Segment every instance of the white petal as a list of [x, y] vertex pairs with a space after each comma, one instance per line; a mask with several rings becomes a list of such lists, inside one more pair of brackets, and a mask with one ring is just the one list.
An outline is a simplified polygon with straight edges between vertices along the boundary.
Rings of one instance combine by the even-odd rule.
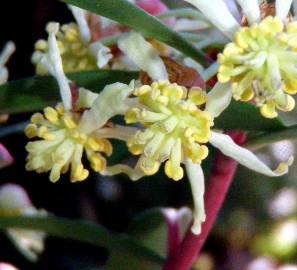
[[293, 0], [276, 0], [276, 4], [275, 2], [276, 8], [276, 16], [283, 21], [285, 21], [287, 16], [288, 16]]
[[204, 30], [211, 27], [210, 26], [208, 23], [207, 23], [203, 21], [188, 19], [181, 19], [177, 20], [173, 28], [176, 31], [195, 31]]
[[118, 164], [116, 165], [107, 167], [104, 171], [100, 172], [102, 175], [111, 176], [121, 174], [123, 173], [127, 175], [131, 180], [136, 181], [145, 176], [145, 175], [141, 169], [136, 165], [136, 167], [134, 168], [124, 164]]
[[96, 56], [97, 60], [97, 66], [100, 68], [102, 68], [108, 64], [109, 62], [113, 57], [110, 48], [109, 48], [105, 46], [100, 42], [94, 42], [96, 43], [92, 43], [89, 47], [91, 52]]
[[152, 79], [157, 81], [162, 80], [168, 80], [168, 76], [166, 68], [156, 49], [139, 34], [134, 32], [133, 32], [128, 35], [120, 39], [118, 43], [120, 49], [142, 70], [148, 73], [148, 74]]
[[56, 33], [58, 32], [59, 28], [59, 24], [57, 23], [50, 23], [47, 28], [48, 34], [49, 32], [48, 43], [48, 47], [49, 45], [47, 57], [43, 59], [45, 60], [47, 58], [48, 62], [46, 67], [49, 67], [49, 71], [56, 79], [58, 83], [60, 89], [60, 93], [63, 103], [64, 106], [66, 110], [70, 110], [72, 106], [72, 97], [68, 79], [67, 78], [64, 73], [63, 68], [62, 61], [56, 38]]
[[86, 43], [90, 42], [91, 38], [91, 34], [88, 23], [86, 17], [86, 11], [83, 10], [83, 9], [70, 5], [68, 5], [68, 6], [72, 13], [78, 25], [80, 33], [81, 39]]
[[201, 232], [201, 226], [204, 221], [205, 221], [206, 217], [204, 203], [204, 195], [205, 189], [204, 176], [203, 171], [200, 165], [201, 164], [194, 164], [191, 160], [187, 159], [185, 162], [186, 169], [189, 181], [190, 181], [193, 196], [194, 204], [194, 211], [193, 215], [194, 221], [192, 228], [192, 232], [195, 234], [199, 235]]
[[107, 128], [102, 128], [95, 132], [94, 131], [94, 136], [96, 136], [98, 138], [103, 138], [116, 139], [124, 141], [126, 141], [134, 135], [139, 129], [132, 127], [117, 125], [113, 126], [115, 127]]
[[206, 0], [186, 0], [184, 1], [188, 2], [193, 5], [201, 11], [207, 18], [211, 23], [221, 31], [228, 37], [231, 39], [233, 38], [234, 34], [238, 29], [240, 26], [236, 20], [230, 12], [227, 7], [223, 0], [212, 0], [211, 2]]
[[228, 8], [231, 13], [236, 19], [236, 20], [240, 22], [241, 20], [242, 15], [241, 14], [238, 8], [237, 4], [235, 0], [224, 0], [224, 1], [226, 4]]
[[90, 110], [85, 112], [82, 117], [79, 127], [82, 132], [86, 133], [90, 133], [100, 128], [107, 123], [108, 120], [114, 116], [120, 114], [124, 114], [129, 107], [125, 102], [134, 89], [134, 81], [129, 85], [120, 83], [116, 83], [106, 86], [94, 102]]
[[15, 51], [15, 44], [11, 41], [10, 41], [6, 43], [3, 50], [2, 51], [0, 55], [0, 67], [3, 67], [8, 61], [11, 56]]
[[0, 67], [0, 85], [1, 85], [7, 82], [8, 80], [9, 72], [8, 74], [8, 69], [5, 67]]
[[99, 94], [93, 92], [84, 88], [79, 88], [79, 97], [76, 103], [76, 107], [79, 109], [83, 109], [90, 108], [99, 95]]
[[259, 5], [258, 0], [237, 0], [238, 3], [241, 7], [244, 15], [247, 16], [248, 22], [251, 24], [255, 23], [260, 21], [261, 18]]
[[280, 176], [288, 173], [288, 169], [290, 165], [292, 165], [294, 158], [291, 156], [287, 162], [280, 163], [276, 170], [271, 170], [270, 168], [257, 158], [257, 156], [250, 151], [244, 148], [239, 146], [227, 135], [222, 134], [214, 132], [213, 131], [210, 139], [210, 143], [221, 151], [225, 155], [232, 158], [244, 166], [259, 173], [263, 174], [267, 176], [274, 177]]
[[213, 118], [218, 117], [229, 105], [232, 99], [232, 92], [230, 84], [226, 83], [225, 84], [217, 83], [212, 90], [208, 93], [207, 98], [206, 106], [205, 110], [210, 113]]
[[24, 208], [28, 208], [33, 207], [33, 206], [29, 197], [27, 193], [21, 186], [14, 184], [5, 184], [0, 187], [0, 209], [2, 209], [8, 211], [12, 211], [23, 210]]

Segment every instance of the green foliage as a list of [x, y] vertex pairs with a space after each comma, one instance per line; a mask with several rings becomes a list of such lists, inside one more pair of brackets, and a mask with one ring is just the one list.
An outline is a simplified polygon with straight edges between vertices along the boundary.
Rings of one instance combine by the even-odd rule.
[[[47, 106], [55, 105], [60, 100], [59, 89], [55, 79], [49, 76], [37, 76], [10, 82], [0, 86], [0, 113], [20, 113], [41, 110]], [[99, 92], [108, 84], [119, 82], [128, 83], [137, 77], [137, 73], [120, 71], [96, 71], [92, 72], [84, 72], [69, 74], [67, 75], [69, 79], [73, 81], [78, 85]]]

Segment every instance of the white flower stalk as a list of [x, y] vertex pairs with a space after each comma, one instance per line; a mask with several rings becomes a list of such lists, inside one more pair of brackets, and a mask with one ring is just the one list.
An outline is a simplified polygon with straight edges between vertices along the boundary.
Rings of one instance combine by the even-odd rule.
[[[297, 29], [295, 21], [291, 22], [287, 19], [292, 4], [292, 0], [277, 0], [275, 4], [276, 13], [275, 17], [265, 17], [265, 12], [263, 12], [265, 18], [261, 18], [259, 3], [257, 0], [237, 0], [242, 9], [243, 14], [247, 20], [248, 26], [243, 27], [231, 25], [224, 29], [225, 23], [220, 23], [220, 21], [231, 16], [224, 15], [227, 11], [221, 7], [222, 3], [209, 5], [206, 0], [186, 0], [202, 11], [207, 18], [211, 21], [210, 15], [217, 14], [215, 26], [228, 36], [232, 42], [227, 44], [222, 54], [219, 55], [218, 60], [220, 66], [218, 74], [218, 82], [230, 84], [230, 89], [232, 89], [234, 99], [246, 102], [253, 101], [261, 110], [261, 114], [267, 118], [276, 118], [279, 110], [286, 112], [293, 110], [295, 106], [295, 102], [292, 95], [297, 93], [297, 78], [296, 80], [297, 69], [295, 64], [297, 57], [296, 49], [297, 47]], [[245, 20], [241, 21], [246, 24]]]
[[10, 41], [6, 43], [0, 55], [0, 85], [5, 83], [8, 79], [8, 70], [6, 67], [6, 65], [11, 56], [15, 51], [15, 44], [11, 41]]
[[[82, 181], [88, 177], [89, 172], [82, 163], [82, 157], [84, 153], [89, 161], [92, 169], [96, 172], [104, 171], [107, 162], [105, 156], [112, 155], [112, 146], [108, 139], [101, 137], [96, 134], [102, 128], [106, 130], [105, 126], [110, 118], [118, 114], [124, 114], [129, 107], [129, 102], [131, 102], [127, 97], [131, 94], [134, 88], [134, 81], [129, 85], [118, 83], [106, 86], [100, 94], [96, 94], [84, 89], [80, 89], [79, 99], [72, 109], [72, 98], [68, 80], [64, 73], [55, 35], [58, 25], [53, 23], [49, 28], [49, 49], [46, 61], [50, 73], [57, 79], [60, 89], [61, 96], [64, 105], [58, 104], [55, 108], [49, 107], [45, 108], [43, 114], [39, 113], [34, 114], [31, 119], [31, 123], [26, 127], [25, 132], [29, 138], [40, 138], [41, 140], [30, 142], [27, 144], [26, 148], [29, 153], [26, 166], [27, 170], [33, 170], [39, 173], [50, 172], [50, 180], [54, 182], [58, 181], [61, 175], [69, 170], [71, 182]], [[119, 129], [110, 127], [108, 130], [110, 137], [116, 137]]]
[[[63, 68], [66, 73], [73, 72], [95, 70], [105, 68], [113, 57], [109, 48], [105, 46], [100, 42], [92, 42], [91, 37], [91, 32], [87, 20], [87, 12], [79, 8], [69, 5], [70, 10], [71, 10], [76, 21], [76, 25], [75, 23], [66, 24], [59, 28], [57, 32], [57, 36], [59, 48], [63, 61]], [[44, 61], [44, 57], [49, 49], [49, 43], [44, 40], [39, 40], [35, 46], [35, 51], [32, 57], [32, 61], [36, 66], [36, 70], [37, 74], [43, 75], [49, 72], [46, 61]]]
[[[13, 184], [6, 184], [0, 187], [0, 212], [1, 216], [43, 216], [47, 215], [46, 211], [36, 209], [31, 202], [29, 197], [25, 190], [21, 187], [17, 185]], [[18, 229], [10, 229], [10, 227], [7, 231], [8, 235], [13, 242], [16, 246], [25, 256], [34, 261], [37, 260], [39, 255], [43, 252], [44, 248], [44, 241], [46, 236], [45, 232], [28, 230]]]
[[[103, 174], [112, 175], [122, 172], [128, 174], [134, 181], [145, 175], [153, 175], [158, 171], [162, 163], [165, 163], [165, 172], [168, 177], [176, 181], [182, 179], [184, 175], [182, 164], [186, 165], [187, 172], [192, 188], [195, 206], [193, 232], [199, 235], [201, 228], [201, 223], [205, 220], [204, 203], [204, 178], [200, 164], [208, 155], [208, 149], [206, 145], [208, 142], [228, 156], [234, 159], [243, 165], [253, 170], [268, 176], [274, 177], [286, 174], [293, 161], [291, 157], [287, 162], [281, 163], [275, 171], [271, 170], [252, 153], [246, 149], [235, 144], [229, 136], [215, 132], [212, 128], [215, 118], [219, 116], [230, 103], [232, 96], [227, 84], [218, 84], [207, 94], [201, 89], [197, 87], [187, 88], [165, 80], [166, 76], [162, 81], [155, 81], [150, 85], [143, 85], [136, 88], [133, 93], [138, 99], [125, 115], [126, 123], [142, 125], [139, 129], [135, 129], [134, 134], [127, 140], [127, 144], [132, 154], [140, 156], [134, 170], [125, 165], [118, 165], [106, 168]], [[138, 46], [143, 47], [145, 40], [137, 39], [139, 43], [134, 44], [132, 51], [136, 50]], [[148, 65], [142, 63], [142, 67], [146, 68], [146, 72], [153, 69], [153, 62]], [[156, 61], [156, 70], [160, 68], [159, 61]], [[137, 56], [137, 61], [141, 62], [141, 55]], [[146, 54], [143, 59], [147, 58]]]

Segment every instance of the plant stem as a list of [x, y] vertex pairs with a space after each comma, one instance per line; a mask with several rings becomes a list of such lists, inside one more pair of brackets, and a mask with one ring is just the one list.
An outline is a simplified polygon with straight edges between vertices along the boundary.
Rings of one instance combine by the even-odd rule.
[[[237, 167], [237, 162], [219, 153], [216, 158], [212, 172], [209, 180], [209, 184], [205, 196], [205, 206], [207, 218], [205, 222], [202, 226], [202, 231], [200, 235], [194, 235], [190, 228], [188, 231], [183, 241], [174, 255], [168, 259], [163, 269], [164, 270], [189, 270], [196, 260], [215, 222], [219, 212], [222, 206], [234, 177]], [[245, 133], [241, 132], [229, 132], [228, 134], [232, 137], [235, 142], [240, 145], [244, 144], [246, 137]]]

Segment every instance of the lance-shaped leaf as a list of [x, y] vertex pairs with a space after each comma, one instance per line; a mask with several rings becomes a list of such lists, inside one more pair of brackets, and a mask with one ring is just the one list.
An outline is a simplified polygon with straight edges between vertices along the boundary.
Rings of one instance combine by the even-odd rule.
[[[38, 76], [7, 83], [0, 87], [0, 113], [18, 113], [35, 111], [40, 110], [48, 106], [53, 106], [60, 100], [58, 84], [56, 82], [54, 78], [46, 76]], [[94, 72], [82, 72], [70, 74], [66, 74], [68, 78], [79, 86], [87, 88], [97, 92], [101, 91], [107, 85], [116, 82], [128, 83], [132, 80], [138, 77], [138, 73], [119, 71], [98, 71]]]

